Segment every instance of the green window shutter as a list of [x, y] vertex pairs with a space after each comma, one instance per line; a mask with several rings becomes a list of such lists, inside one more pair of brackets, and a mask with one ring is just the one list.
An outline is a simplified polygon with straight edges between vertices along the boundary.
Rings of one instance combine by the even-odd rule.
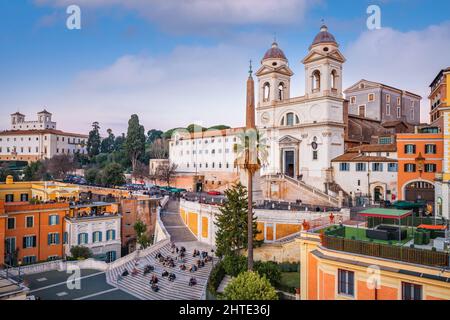
[[51, 243], [51, 234], [48, 234], [48, 245], [52, 244]]
[[58, 232], [55, 236], [55, 244], [60, 244], [60, 235]]

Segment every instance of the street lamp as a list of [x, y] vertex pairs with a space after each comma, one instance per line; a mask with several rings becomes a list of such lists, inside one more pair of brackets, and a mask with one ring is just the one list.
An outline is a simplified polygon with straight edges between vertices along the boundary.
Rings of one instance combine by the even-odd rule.
[[20, 272], [21, 270], [20, 269], [22, 264], [22, 260], [20, 258], [18, 261], [18, 278], [20, 282], [21, 277]]

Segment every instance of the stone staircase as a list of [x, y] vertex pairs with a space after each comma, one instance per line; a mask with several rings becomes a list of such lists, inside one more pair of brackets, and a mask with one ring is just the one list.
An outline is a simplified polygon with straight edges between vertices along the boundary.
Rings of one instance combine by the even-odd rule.
[[305, 203], [312, 205], [316, 205], [336, 207], [341, 207], [342, 201], [337, 197], [328, 194], [317, 188], [307, 184], [304, 182], [285, 175], [279, 174], [281, 175], [269, 175], [265, 176], [265, 180], [271, 182], [284, 182], [286, 186], [287, 191], [285, 196], [282, 200], [289, 201], [295, 201], [300, 198], [304, 204]]
[[[173, 268], [165, 268], [160, 262], [155, 259], [157, 252], [161, 253], [164, 257], [171, 256], [175, 259], [175, 254], [172, 254], [170, 242], [161, 247], [155, 246], [155, 250], [148, 252], [146, 256], [140, 257], [138, 265], [135, 265], [136, 261], [134, 260], [112, 269], [107, 272], [107, 282], [112, 285], [142, 300], [199, 300], [203, 298], [206, 291], [207, 282], [213, 265], [212, 262], [206, 263], [204, 268], [200, 268], [195, 272], [191, 274], [188, 270], [184, 271], [179, 269], [179, 263]], [[191, 265], [196, 263], [199, 257], [192, 257], [192, 253], [194, 249], [202, 250], [202, 247], [196, 247], [196, 242], [191, 243], [178, 243], [177, 246], [185, 246], [186, 250], [186, 263], [187, 269]], [[158, 275], [159, 292], [153, 292], [151, 288], [150, 281], [152, 274]], [[166, 277], [161, 277], [164, 270], [175, 274], [176, 278], [174, 282], [170, 282]], [[151, 265], [155, 268], [153, 272], [144, 276], [143, 270], [146, 265]], [[188, 284], [191, 277], [195, 277], [197, 281], [197, 285], [190, 287]], [[129, 270], [129, 275], [118, 281], [117, 280], [125, 269]], [[138, 274], [134, 276], [130, 274], [134, 267], [138, 269]]]

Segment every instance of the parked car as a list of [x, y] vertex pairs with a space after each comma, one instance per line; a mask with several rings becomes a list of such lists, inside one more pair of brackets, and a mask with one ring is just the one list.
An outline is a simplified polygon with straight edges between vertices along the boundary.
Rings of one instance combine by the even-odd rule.
[[222, 194], [218, 191], [211, 191], [207, 192], [208, 195], [212, 195], [217, 196]]

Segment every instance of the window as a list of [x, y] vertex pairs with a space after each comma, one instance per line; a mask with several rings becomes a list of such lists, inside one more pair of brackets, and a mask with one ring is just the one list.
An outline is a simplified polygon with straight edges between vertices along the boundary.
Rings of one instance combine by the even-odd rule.
[[288, 113], [286, 116], [286, 125], [290, 126], [294, 125], [294, 114], [292, 113]]
[[416, 165], [414, 164], [405, 164], [404, 167], [404, 172], [408, 172], [411, 173], [416, 171]]
[[340, 171], [350, 171], [350, 164], [348, 163], [340, 163]]
[[100, 242], [102, 241], [102, 232], [98, 231], [94, 232], [93, 233], [93, 243]]
[[48, 245], [55, 245], [60, 244], [60, 237], [59, 233], [49, 233], [48, 236]]
[[36, 263], [36, 256], [24, 256], [23, 259], [23, 263], [26, 264], [31, 264]]
[[401, 107], [397, 107], [397, 118], [400, 118], [401, 116]]
[[15, 228], [15, 218], [11, 217], [9, 217], [7, 221], [8, 230], [16, 229]]
[[5, 197], [5, 202], [14, 202], [14, 195], [12, 194], [7, 194]]
[[21, 200], [19, 201], [24, 202], [28, 202], [29, 200], [29, 195], [27, 194], [21, 194], [20, 198]]
[[26, 222], [26, 227], [28, 228], [32, 228], [34, 225], [34, 217], [32, 216], [28, 216], [25, 218]]
[[63, 244], [68, 244], [68, 232], [64, 232], [63, 235]]
[[399, 97], [397, 97], [397, 106], [400, 106], [401, 104], [401, 98]]
[[358, 108], [358, 113], [360, 117], [365, 117], [365, 105], [360, 105]]
[[390, 94], [386, 94], [386, 103], [390, 103], [391, 102], [391, 98]]
[[341, 294], [350, 296], [354, 296], [354, 272], [340, 269], [338, 269], [338, 293]]
[[332, 70], [331, 75], [331, 89], [337, 89], [336, 82], [337, 78], [337, 74], [336, 70]]
[[390, 104], [387, 104], [386, 107], [386, 115], [390, 115], [391, 113], [391, 111]]
[[350, 103], [353, 104], [357, 103], [356, 102], [356, 97], [354, 96], [353, 95], [350, 99]]
[[24, 249], [28, 248], [32, 248], [36, 247], [36, 236], [34, 235], [30, 236], [24, 236], [23, 239], [23, 247]]
[[284, 84], [285, 83], [281, 82], [278, 87], [278, 98], [280, 101], [284, 99]]
[[88, 244], [88, 234], [86, 233], [81, 233], [79, 234], [78, 235], [78, 245], [87, 244]]
[[436, 145], [434, 144], [426, 144], [425, 147], [425, 153], [428, 154], [436, 154], [437, 152]]
[[396, 172], [398, 171], [398, 167], [397, 163], [388, 163], [388, 172]]
[[49, 215], [49, 225], [53, 226], [54, 225], [59, 225], [59, 216], [57, 215]]
[[5, 253], [9, 254], [10, 253], [14, 253], [16, 250], [16, 238], [12, 237], [13, 238], [6, 238], [5, 241]]
[[263, 87], [263, 101], [265, 102], [269, 101], [270, 95], [270, 84], [267, 82], [266, 82]]
[[416, 152], [416, 146], [414, 145], [408, 144], [404, 146], [404, 150], [405, 154], [415, 154]]
[[107, 230], [106, 235], [106, 239], [107, 241], [114, 240], [116, 239], [115, 230]]
[[392, 141], [391, 137], [380, 137], [379, 140], [379, 144], [391, 144], [392, 142]]
[[415, 110], [413, 106], [411, 109], [410, 116], [411, 114], [411, 120], [414, 120], [415, 116]]
[[383, 170], [383, 163], [372, 163], [372, 171], [375, 172], [382, 172]]
[[373, 93], [369, 93], [371, 94], [368, 94], [368, 102], [372, 102], [375, 101], [375, 95]]
[[420, 285], [410, 283], [402, 282], [402, 300], [422, 300], [422, 286]]
[[431, 173], [436, 172], [436, 164], [425, 164], [424, 169], [425, 172], [427, 172]]
[[320, 90], [320, 85], [321, 87], [320, 79], [321, 75], [319, 70], [315, 70], [312, 75], [312, 88], [313, 92], [321, 91]]
[[317, 150], [313, 150], [313, 160], [318, 160], [318, 151]]
[[356, 163], [356, 171], [359, 172], [365, 172], [366, 170], [366, 163]]

